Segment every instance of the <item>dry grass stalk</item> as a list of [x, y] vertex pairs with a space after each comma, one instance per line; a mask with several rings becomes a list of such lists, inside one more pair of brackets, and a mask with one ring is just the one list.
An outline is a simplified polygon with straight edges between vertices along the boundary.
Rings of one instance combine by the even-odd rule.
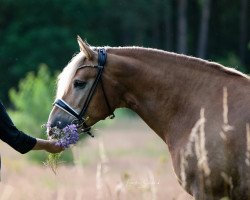
[[210, 175], [211, 171], [208, 164], [208, 153], [205, 146], [205, 118], [204, 114], [205, 110], [203, 107], [200, 112], [200, 118], [202, 122], [199, 128], [199, 138], [200, 140], [198, 144], [200, 145], [199, 148], [199, 158], [197, 154], [198, 162], [198, 166], [201, 171], [203, 171], [205, 176], [208, 177]]
[[121, 200], [122, 198], [122, 194], [126, 193], [125, 192], [125, 187], [123, 182], [122, 181], [118, 183], [115, 188], [115, 199], [117, 200]]
[[185, 164], [185, 159], [189, 156], [193, 155], [192, 148], [192, 144], [194, 143], [195, 150], [195, 154], [197, 158], [198, 162], [198, 168], [202, 171], [204, 172], [205, 176], [209, 176], [210, 174], [210, 169], [208, 165], [208, 153], [205, 146], [205, 121], [206, 123], [205, 114], [205, 109], [203, 108], [201, 108], [200, 113], [200, 118], [196, 123], [192, 129], [191, 132], [189, 140], [185, 150], [185, 153], [182, 159], [182, 164]]
[[221, 172], [221, 174], [220, 174], [226, 184], [229, 185], [231, 191], [233, 188], [233, 186], [232, 177], [228, 176], [225, 172]]
[[[193, 155], [192, 148], [192, 144], [197, 142], [199, 141], [198, 137], [199, 127], [203, 124], [205, 123], [205, 118], [203, 117], [202, 119], [200, 116], [200, 118], [195, 124], [191, 131], [191, 132], [188, 143], [185, 150], [185, 156], [191, 156]], [[198, 148], [199, 150], [198, 146], [196, 146], [195, 151], [196, 151], [196, 155], [199, 154]], [[204, 112], [204, 107], [203, 109], [202, 107], [200, 112]]]
[[188, 164], [186, 158], [186, 153], [185, 155], [183, 148], [180, 153], [180, 172], [181, 184], [183, 188], [186, 188], [187, 184], [186, 179], [186, 173], [185, 171]]
[[151, 195], [151, 200], [156, 200], [157, 196], [157, 190], [156, 186], [157, 182], [156, 184], [155, 179], [152, 171], [150, 170], [148, 170], [148, 176], [150, 189]]
[[106, 180], [105, 179], [105, 173], [106, 175], [109, 170], [108, 165], [108, 159], [105, 150], [104, 145], [102, 141], [99, 141], [99, 150], [100, 162], [97, 166], [96, 179], [96, 184], [97, 194], [96, 199], [99, 200], [103, 199], [107, 199], [105, 196], [104, 189], [104, 185], [107, 190], [108, 194], [108, 199], [112, 199], [112, 193], [110, 188]]
[[101, 200], [103, 196], [103, 187], [102, 172], [102, 165], [100, 162], [97, 166], [96, 177], [96, 187], [97, 193], [96, 198], [97, 200]]
[[223, 120], [224, 124], [228, 124], [228, 95], [227, 88], [225, 87], [223, 87]]
[[223, 87], [223, 120], [222, 131], [219, 133], [221, 137], [225, 142], [227, 139], [226, 133], [229, 131], [233, 130], [234, 129], [233, 126], [229, 125], [228, 114], [228, 92], [226, 87]]
[[249, 123], [247, 123], [246, 126], [246, 136], [247, 140], [246, 149], [246, 157], [245, 162], [247, 166], [250, 166], [250, 130]]
[[[185, 188], [187, 187], [186, 172], [186, 168], [188, 167], [188, 163], [187, 159], [189, 155], [190, 157], [194, 155], [195, 155], [197, 159], [197, 166], [200, 172], [200, 179], [204, 187], [204, 184], [209, 185], [210, 183], [209, 179], [207, 179], [209, 176], [211, 172], [208, 162], [208, 153], [206, 148], [205, 129], [205, 121], [206, 123], [205, 114], [205, 109], [201, 107], [200, 114], [200, 118], [195, 124], [191, 131], [191, 132], [188, 143], [185, 148], [181, 150], [180, 155], [180, 173], [181, 183], [184, 189]], [[193, 146], [194, 148], [194, 153], [193, 150]]]
[[5, 185], [4, 188], [4, 189], [0, 197], [0, 200], [10, 200], [11, 199], [11, 195], [13, 192], [14, 188], [13, 187], [9, 185]]
[[61, 189], [57, 190], [57, 196], [56, 200], [64, 200], [65, 192], [65, 190], [64, 189]]
[[75, 200], [82, 200], [83, 198], [83, 191], [79, 189], [76, 190], [76, 195]]
[[104, 146], [103, 141], [99, 141], [99, 154], [101, 161], [101, 163], [108, 163], [108, 159], [107, 156]]
[[127, 187], [129, 187], [128, 183], [130, 179], [130, 174], [126, 172], [125, 171], [122, 175], [121, 173], [121, 181], [116, 185], [115, 190], [115, 196], [116, 198], [114, 199], [118, 200], [127, 199], [126, 196], [127, 198], [127, 191], [129, 188]]

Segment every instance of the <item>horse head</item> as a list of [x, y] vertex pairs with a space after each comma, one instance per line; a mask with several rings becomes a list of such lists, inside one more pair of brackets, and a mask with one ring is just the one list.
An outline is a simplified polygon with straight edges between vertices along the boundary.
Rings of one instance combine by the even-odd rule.
[[113, 115], [113, 99], [109, 98], [112, 88], [110, 84], [105, 84], [103, 78], [104, 70], [107, 66], [107, 54], [105, 48], [92, 48], [78, 36], [77, 40], [78, 40], [80, 51], [69, 63], [63, 70], [58, 77], [56, 100], [53, 108], [49, 116], [48, 123], [51, 127], [56, 127], [61, 129], [70, 124], [74, 123], [83, 130], [88, 131], [92, 125], [108, 116]]

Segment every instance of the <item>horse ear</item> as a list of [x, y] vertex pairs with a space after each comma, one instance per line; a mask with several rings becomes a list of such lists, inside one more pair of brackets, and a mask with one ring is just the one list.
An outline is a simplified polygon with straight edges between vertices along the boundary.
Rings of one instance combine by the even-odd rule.
[[84, 52], [88, 60], [91, 60], [92, 59], [94, 55], [94, 51], [92, 50], [87, 42], [82, 40], [80, 36], [78, 34], [77, 39], [80, 49], [81, 52], [82, 50], [83, 54]]

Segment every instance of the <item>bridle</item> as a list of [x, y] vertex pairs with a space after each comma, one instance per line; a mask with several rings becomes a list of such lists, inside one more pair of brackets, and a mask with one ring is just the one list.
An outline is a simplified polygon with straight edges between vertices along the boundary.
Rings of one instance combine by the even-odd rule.
[[82, 126], [84, 127], [83, 132], [88, 134], [93, 137], [93, 136], [90, 132], [91, 127], [86, 124], [86, 120], [84, 117], [87, 111], [89, 105], [95, 92], [98, 85], [100, 82], [105, 101], [110, 113], [110, 117], [112, 120], [115, 116], [114, 113], [113, 113], [106, 94], [103, 86], [102, 75], [104, 71], [104, 67], [106, 63], [107, 57], [106, 49], [102, 48], [98, 50], [98, 64], [96, 65], [83, 65], [78, 68], [79, 69], [86, 67], [91, 67], [97, 69], [97, 74], [95, 78], [94, 82], [90, 89], [87, 97], [82, 109], [80, 113], [76, 112], [71, 106], [62, 99], [56, 99], [56, 100], [53, 105], [63, 110], [77, 119], [72, 122], [77, 123], [78, 126]]

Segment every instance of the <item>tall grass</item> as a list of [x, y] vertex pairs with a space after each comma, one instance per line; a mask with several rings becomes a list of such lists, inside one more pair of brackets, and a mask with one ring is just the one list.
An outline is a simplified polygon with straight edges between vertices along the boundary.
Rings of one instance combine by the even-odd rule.
[[97, 165], [96, 176], [96, 200], [128, 200], [134, 197], [131, 196], [136, 196], [135, 198], [144, 200], [148, 199], [153, 200], [157, 200], [157, 187], [156, 187], [159, 183], [156, 182], [153, 171], [149, 169], [147, 171], [146, 177], [140, 177], [143, 179], [138, 179], [130, 174], [126, 172], [121, 174], [121, 179], [116, 185], [112, 187], [109, 183], [109, 173], [111, 169], [112, 171], [112, 166], [109, 166], [109, 160], [106, 153], [103, 142], [101, 140], [99, 143], [99, 156], [100, 160]]
[[[211, 175], [211, 170], [209, 166], [208, 154], [209, 154], [208, 150], [206, 147], [206, 143], [205, 126], [206, 122], [205, 115], [205, 109], [201, 107], [200, 113], [200, 117], [193, 127], [191, 131], [187, 145], [181, 149], [180, 154], [180, 174], [181, 184], [184, 188], [188, 188], [188, 182], [186, 173], [189, 169], [189, 162], [191, 158], [196, 158], [197, 162], [197, 166], [199, 177], [199, 187], [198, 191], [200, 191], [198, 195], [200, 197], [197, 199], [204, 199], [205, 197], [203, 193], [206, 191], [206, 194], [209, 191], [210, 196], [213, 196], [212, 189], [211, 180], [210, 173]], [[223, 110], [222, 114], [223, 122], [219, 135], [222, 140], [222, 144], [220, 148], [224, 148], [226, 162], [228, 162], [227, 157], [228, 152], [227, 145], [228, 136], [229, 132], [234, 130], [234, 127], [229, 124], [228, 113], [229, 113], [228, 100], [228, 91], [226, 87], [223, 87], [223, 95], [222, 104]], [[225, 188], [221, 188], [229, 195], [222, 198], [224, 200], [230, 200], [234, 187], [232, 178], [229, 172], [225, 168], [223, 172], [221, 170], [220, 175], [225, 184]], [[250, 165], [250, 128], [248, 122], [246, 125], [246, 144], [245, 163], [248, 168]], [[246, 174], [246, 179], [249, 178]], [[246, 181], [245, 179], [240, 181]]]
[[208, 161], [208, 153], [205, 144], [206, 143], [205, 136], [205, 121], [206, 123], [205, 114], [205, 109], [201, 107], [200, 114], [200, 118], [196, 123], [192, 129], [191, 132], [188, 142], [185, 148], [181, 150], [180, 155], [180, 173], [181, 183], [184, 189], [188, 187], [187, 182], [186, 171], [188, 168], [188, 159], [193, 157], [194, 156], [196, 157], [197, 161], [197, 168], [199, 172], [199, 180], [200, 186], [201, 188], [210, 187], [211, 183], [210, 179], [209, 178], [211, 172]]
[[246, 154], [245, 157], [246, 155], [246, 160], [245, 161], [246, 165], [250, 167], [250, 128], [248, 122], [246, 125], [246, 139], [247, 137], [246, 141], [247, 145], [245, 146], [247, 147], [246, 150]]
[[11, 195], [14, 191], [14, 188], [12, 186], [5, 184], [7, 185], [2, 185], [2, 187], [4, 187], [3, 191], [0, 195], [0, 200], [10, 200], [11, 199]]

